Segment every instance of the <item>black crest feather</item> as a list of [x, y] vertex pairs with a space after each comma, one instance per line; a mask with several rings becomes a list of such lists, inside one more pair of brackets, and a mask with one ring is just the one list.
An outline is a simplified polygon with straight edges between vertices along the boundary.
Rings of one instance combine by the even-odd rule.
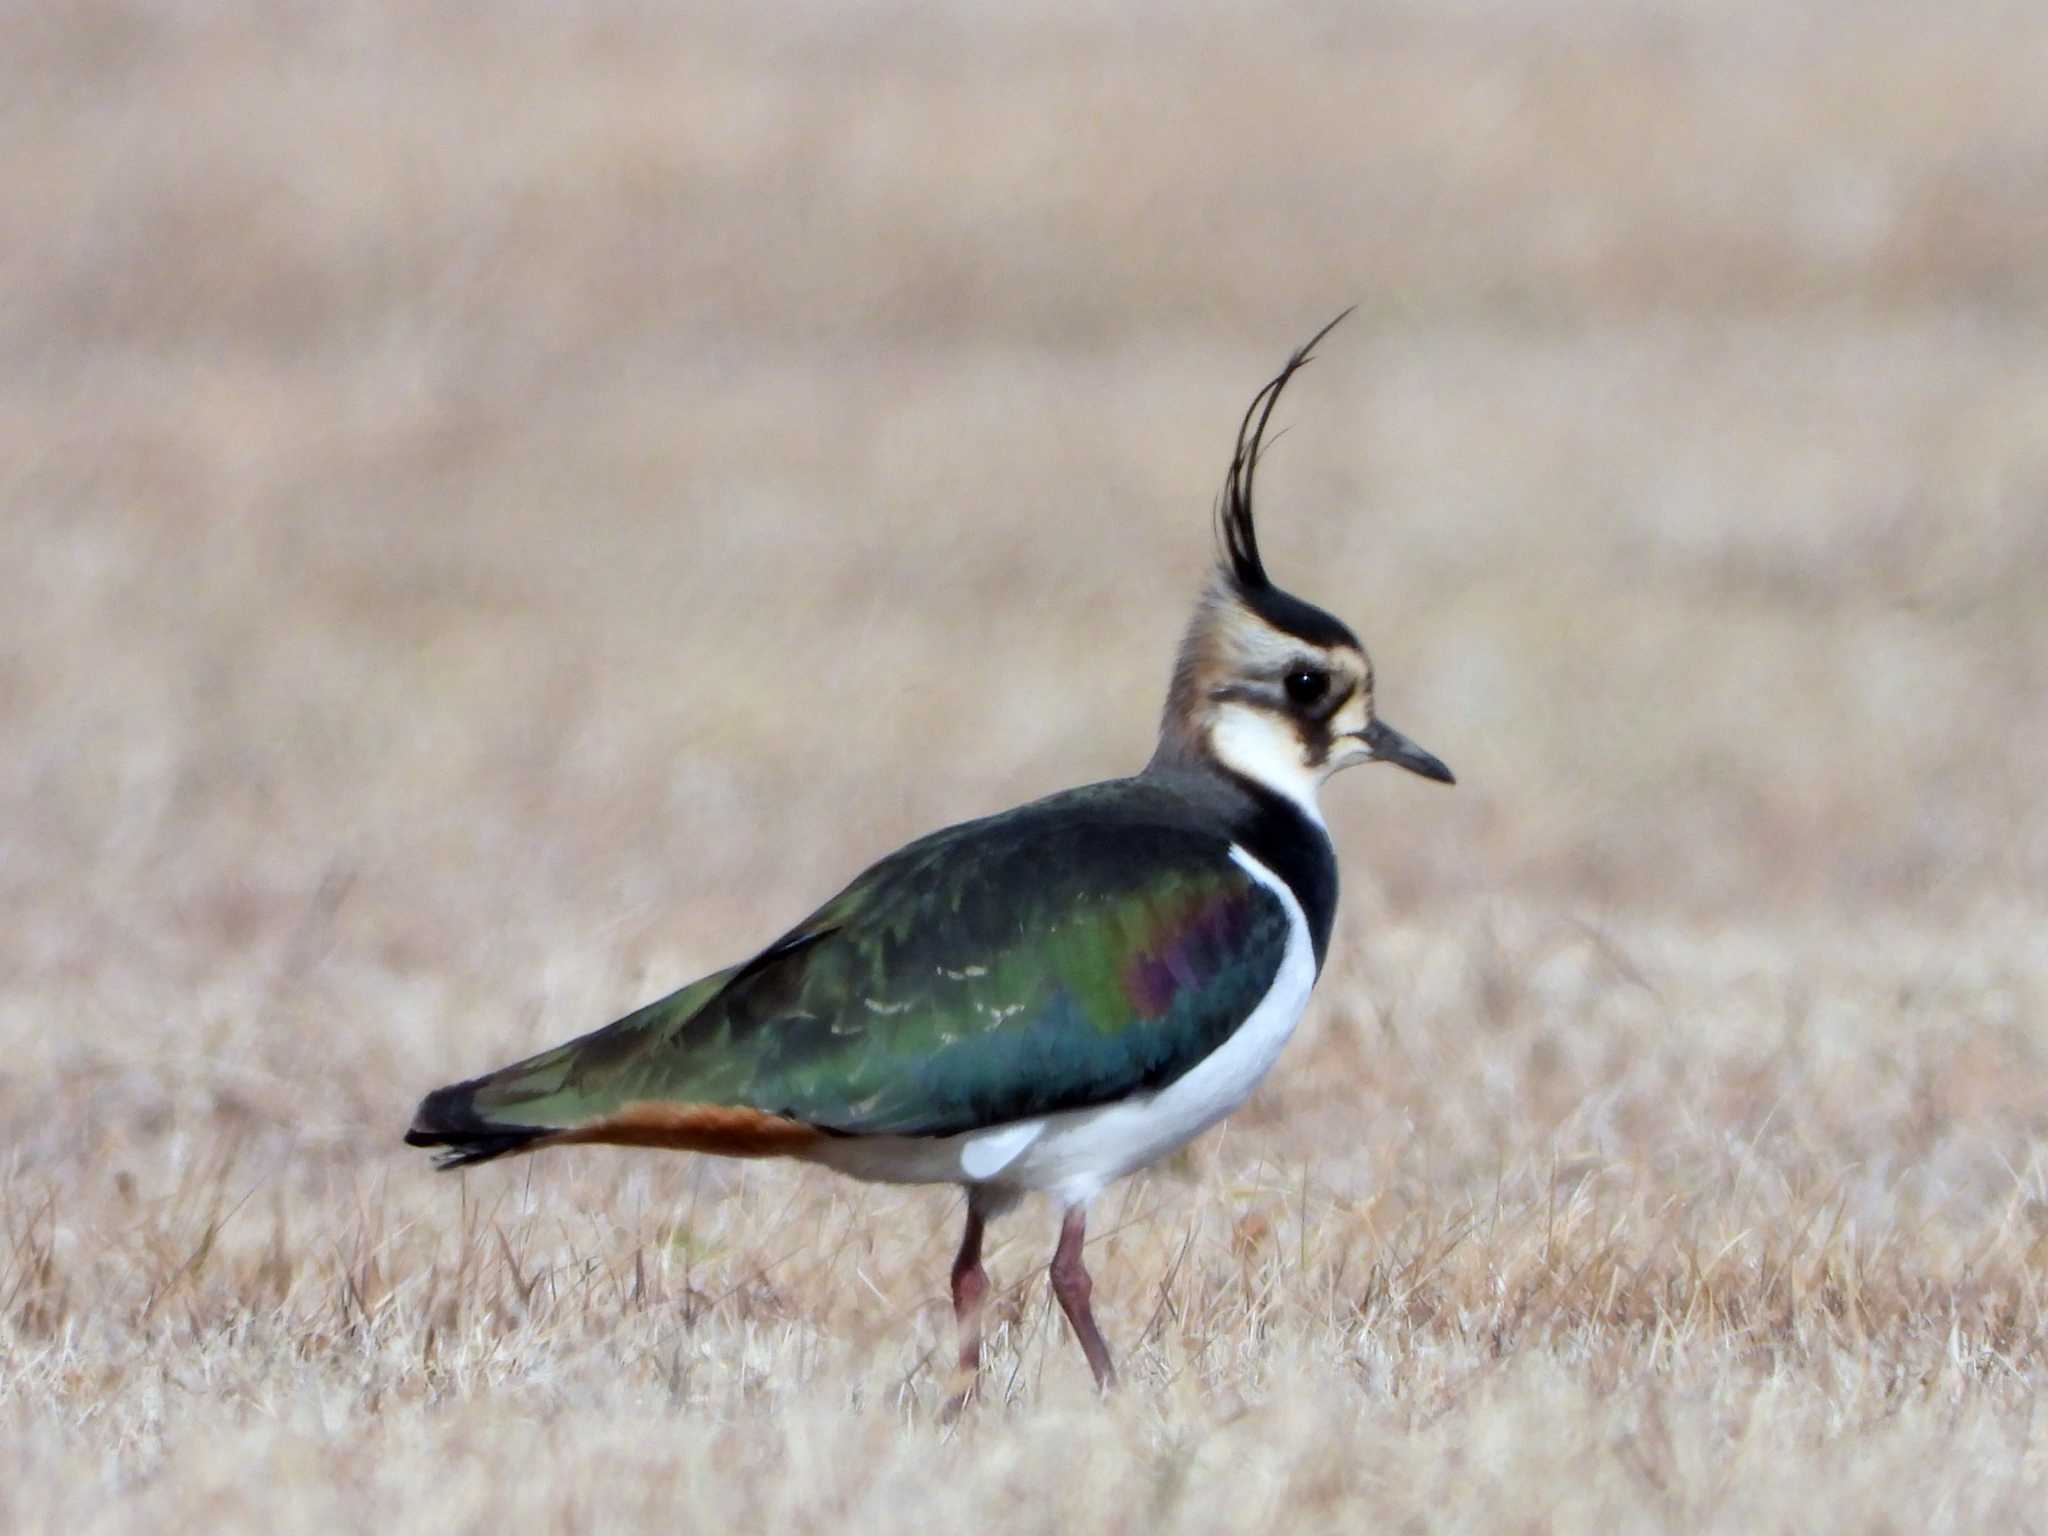
[[1356, 308], [1352, 305], [1336, 316], [1290, 356], [1282, 370], [1254, 396], [1242, 420], [1215, 516], [1224, 569], [1241, 592], [1250, 595], [1264, 591], [1271, 586], [1259, 552], [1253, 514], [1253, 483], [1269, 423], [1285, 385], [1312, 357], [1314, 348]]

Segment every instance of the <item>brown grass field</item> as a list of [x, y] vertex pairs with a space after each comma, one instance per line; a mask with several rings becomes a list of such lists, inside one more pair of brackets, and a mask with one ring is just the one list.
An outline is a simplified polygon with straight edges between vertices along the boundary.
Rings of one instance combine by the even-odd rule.
[[[47, 3], [9, 6], [0, 114], [0, 1528], [9, 1532], [1212, 1531], [2037, 1531], [2048, 1516], [2048, 324], [2048, 9], [2037, 4], [1564, 0], [1306, 6], [1256, 17], [1205, 7], [310, 5]], [[1243, 1113], [1097, 1206], [1089, 1262], [1127, 1387], [1101, 1403], [1046, 1291], [1053, 1217], [1030, 1205], [996, 1229], [988, 1400], [941, 1426], [957, 1193], [860, 1187], [818, 1171], [589, 1148], [442, 1177], [398, 1141], [421, 1091], [581, 1031], [747, 950], [914, 833], [1143, 762], [1238, 410], [1294, 343], [1351, 301], [1362, 307], [1290, 394], [1261, 501], [1275, 575], [1350, 619], [1374, 648], [1386, 715], [1459, 770], [1457, 790], [1360, 771], [1325, 797], [1347, 882], [1331, 964], [1299, 1037]]]

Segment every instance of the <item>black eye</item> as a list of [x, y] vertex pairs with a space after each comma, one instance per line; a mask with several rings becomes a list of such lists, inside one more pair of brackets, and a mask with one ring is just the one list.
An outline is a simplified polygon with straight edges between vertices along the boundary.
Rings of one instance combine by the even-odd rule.
[[1312, 668], [1301, 668], [1292, 672], [1286, 677], [1284, 686], [1290, 700], [1298, 706], [1307, 707], [1319, 702], [1327, 693], [1330, 683], [1330, 676], [1325, 670]]

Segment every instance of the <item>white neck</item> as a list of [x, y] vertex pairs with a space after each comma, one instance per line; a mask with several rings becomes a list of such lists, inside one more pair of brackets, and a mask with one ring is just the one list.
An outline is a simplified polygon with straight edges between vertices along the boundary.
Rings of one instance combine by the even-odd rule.
[[1324, 827], [1316, 793], [1327, 773], [1306, 764], [1303, 744], [1291, 725], [1268, 712], [1231, 701], [1218, 706], [1208, 725], [1207, 746], [1220, 764], [1292, 802], [1318, 827]]

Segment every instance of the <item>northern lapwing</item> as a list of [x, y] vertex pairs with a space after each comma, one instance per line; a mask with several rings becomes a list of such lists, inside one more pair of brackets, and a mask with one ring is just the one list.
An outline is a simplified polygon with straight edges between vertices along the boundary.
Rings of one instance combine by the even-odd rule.
[[1331, 327], [1324, 327], [1250, 402], [1216, 509], [1220, 556], [1178, 650], [1155, 753], [1136, 776], [1081, 787], [928, 835], [883, 859], [766, 948], [590, 1034], [501, 1070], [427, 1094], [405, 1139], [454, 1168], [551, 1146], [602, 1143], [809, 1160], [866, 1180], [965, 1186], [966, 1230], [950, 1275], [965, 1383], [979, 1370], [984, 1225], [1028, 1192], [1046, 1192], [1064, 1209], [1050, 1282], [1100, 1387], [1113, 1381], [1111, 1358], [1092, 1315], [1083, 1248], [1087, 1205], [1107, 1185], [1172, 1151], [1237, 1108], [1270, 1068], [1296, 1025], [1326, 957], [1338, 894], [1337, 858], [1316, 801], [1323, 780], [1349, 765], [1381, 760], [1449, 785], [1451, 770], [1375, 715], [1373, 668], [1346, 624], [1273, 585], [1261, 560], [1253, 518], [1253, 485], [1268, 424], [1283, 390]]

